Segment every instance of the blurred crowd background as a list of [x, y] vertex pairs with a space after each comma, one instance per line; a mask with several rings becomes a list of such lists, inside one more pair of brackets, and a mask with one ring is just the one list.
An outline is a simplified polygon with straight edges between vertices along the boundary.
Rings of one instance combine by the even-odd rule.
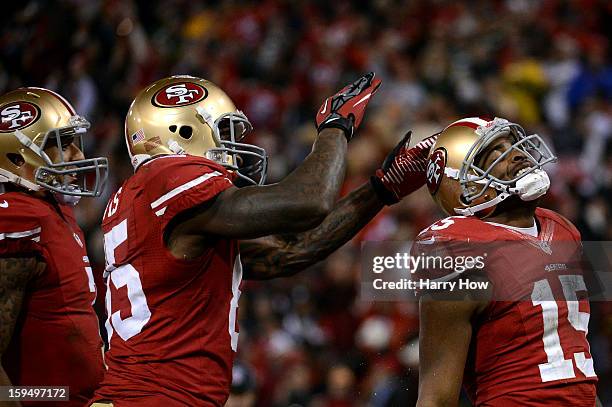
[[[64, 95], [93, 125], [85, 150], [87, 156], [108, 155], [111, 163], [111, 181], [105, 199], [133, 172], [123, 145], [123, 120], [132, 99], [148, 83], [171, 74], [189, 74], [206, 78], [223, 87], [256, 128], [249, 141], [265, 147], [271, 157], [269, 178], [272, 183], [293, 170], [309, 152], [315, 136], [313, 118], [320, 103], [346, 83], [373, 69], [384, 83], [367, 110], [365, 124], [351, 144], [345, 192], [364, 183], [406, 131], [413, 130], [413, 143], [434, 133], [460, 117], [485, 114], [504, 117], [546, 137], [560, 159], [549, 171], [553, 183], [544, 205], [559, 211], [579, 227], [584, 240], [612, 240], [612, 70], [610, 49], [612, 2], [601, 0], [415, 0], [331, 1], [273, 0], [260, 2], [168, 0], [164, 1], [16, 1], [0, 16], [0, 92], [23, 86], [46, 86]], [[418, 321], [415, 303], [369, 303], [359, 300], [360, 242], [364, 240], [408, 240], [441, 216], [424, 188], [395, 206], [384, 210], [360, 235], [324, 262], [292, 278], [260, 283], [244, 282], [240, 304], [240, 368], [235, 371], [236, 391], [231, 403], [262, 406], [413, 406], [417, 395]], [[590, 337], [603, 403], [612, 406], [612, 306], [595, 302], [592, 313]], [[78, 217], [88, 237], [90, 256], [98, 266], [100, 279], [103, 262], [102, 238], [98, 226], [106, 199], [84, 200], [78, 207]]]

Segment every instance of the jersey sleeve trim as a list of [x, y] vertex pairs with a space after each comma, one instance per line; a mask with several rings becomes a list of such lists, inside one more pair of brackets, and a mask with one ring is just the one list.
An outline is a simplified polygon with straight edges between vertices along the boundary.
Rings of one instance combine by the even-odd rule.
[[31, 240], [38, 241], [40, 240], [40, 236], [35, 236], [40, 234], [41, 232], [41, 227], [40, 227], [30, 230], [15, 232], [4, 233], [0, 232], [0, 241], [5, 239], [17, 239], [32, 236], [34, 236]]
[[[199, 176], [192, 180], [177, 187], [163, 195], [159, 198], [150, 204], [151, 209], [155, 209], [159, 207], [166, 202], [176, 196], [188, 190], [201, 184], [214, 177], [222, 176], [223, 174], [217, 171], [216, 171]], [[158, 217], [164, 215], [166, 207], [160, 209], [155, 212]]]

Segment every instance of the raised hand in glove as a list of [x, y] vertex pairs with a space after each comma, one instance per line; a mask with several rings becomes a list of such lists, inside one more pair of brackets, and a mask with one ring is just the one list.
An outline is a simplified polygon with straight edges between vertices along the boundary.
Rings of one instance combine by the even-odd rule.
[[403, 198], [418, 189], [426, 183], [426, 169], [428, 157], [430, 150], [437, 138], [437, 134], [426, 138], [411, 148], [408, 148], [412, 132], [410, 130], [388, 155], [382, 165], [371, 178], [371, 182], [374, 189], [380, 200], [387, 205], [391, 205], [398, 202]]
[[371, 97], [377, 90], [381, 83], [379, 79], [374, 79], [375, 74], [371, 71], [351, 84], [346, 86], [334, 95], [327, 98], [318, 111], [316, 117], [316, 124], [319, 132], [326, 128], [338, 128], [343, 130], [348, 141], [351, 140], [354, 134], [354, 130], [358, 128], [363, 118], [366, 107]]

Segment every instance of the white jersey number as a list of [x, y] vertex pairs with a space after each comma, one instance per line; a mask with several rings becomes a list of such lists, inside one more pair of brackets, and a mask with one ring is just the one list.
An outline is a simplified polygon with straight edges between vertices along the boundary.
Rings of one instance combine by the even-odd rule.
[[[106, 281], [107, 289], [106, 297], [107, 319], [105, 324], [107, 331], [109, 345], [114, 330], [125, 342], [140, 332], [149, 320], [151, 316], [146, 297], [143, 291], [139, 273], [131, 264], [126, 264], [118, 267], [114, 267], [115, 259], [115, 252], [116, 248], [128, 239], [127, 230], [127, 218], [104, 235], [104, 241], [106, 260], [106, 270], [109, 274]], [[111, 303], [112, 304], [110, 285], [112, 284], [117, 289], [127, 286], [127, 292], [128, 298], [131, 308], [131, 316], [122, 320], [119, 310], [112, 313]]]
[[[565, 359], [558, 332], [559, 321], [558, 306], [549, 283], [546, 279], [535, 282], [531, 297], [534, 306], [540, 306], [542, 310], [544, 331], [542, 339], [548, 363], [539, 364], [540, 375], [543, 382], [574, 378], [576, 377], [573, 364], [571, 359]], [[586, 286], [583, 277], [579, 275], [565, 275], [559, 276], [562, 286], [568, 310], [568, 319], [571, 325], [578, 331], [584, 332], [585, 338], [588, 331], [589, 313], [579, 311], [579, 302], [576, 295], [576, 291], [586, 291]], [[596, 377], [592, 358], [587, 358], [584, 352], [578, 352], [573, 355], [577, 368], [587, 377]]]
[[[125, 341], [140, 333], [150, 319], [151, 314], [138, 272], [130, 263], [118, 267], [114, 266], [116, 248], [128, 239], [127, 230], [127, 218], [104, 235], [106, 262], [106, 270], [108, 274], [106, 282], [107, 288], [106, 299], [107, 319], [105, 325], [107, 331], [109, 346], [114, 330]], [[239, 254], [235, 260], [232, 278], [232, 298], [230, 303], [228, 329], [231, 341], [231, 347], [233, 351], [237, 350], [238, 338], [239, 334], [236, 330], [236, 322], [238, 303], [241, 294], [240, 285], [242, 278], [242, 267]], [[127, 294], [131, 309], [131, 316], [126, 318], [122, 319], [119, 311], [112, 312], [111, 284], [117, 289], [127, 286]]]
[[241, 264], [240, 255], [237, 255], [234, 265], [232, 277], [232, 298], [230, 303], [229, 320], [229, 324], [228, 329], [231, 340], [231, 347], [234, 352], [238, 349], [237, 348], [239, 334], [236, 330], [236, 319], [239, 299], [241, 294], [240, 285], [243, 273]]

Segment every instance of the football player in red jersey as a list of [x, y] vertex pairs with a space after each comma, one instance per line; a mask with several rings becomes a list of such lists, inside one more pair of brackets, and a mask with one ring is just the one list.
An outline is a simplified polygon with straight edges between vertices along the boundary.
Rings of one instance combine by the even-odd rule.
[[[472, 276], [490, 282], [491, 286], [480, 295], [459, 289], [452, 295], [475, 294], [468, 300], [439, 300], [426, 295], [420, 299], [420, 374], [418, 407], [457, 405], [462, 382], [471, 401], [477, 406], [594, 406], [596, 402], [596, 377], [587, 339], [589, 308], [582, 268], [576, 265], [575, 251], [564, 249], [567, 245], [580, 248], [580, 234], [569, 221], [553, 211], [537, 207], [539, 198], [547, 192], [550, 182], [542, 166], [556, 159], [540, 136], [526, 134], [522, 127], [503, 119], [466, 118], [453, 123], [441, 132], [430, 154], [427, 172], [427, 181], [430, 192], [441, 208], [451, 216], [433, 224], [419, 235], [413, 247], [413, 254], [440, 251], [454, 256], [474, 254], [476, 243], [483, 251], [495, 249], [486, 259], [482, 271], [473, 270]], [[443, 274], [428, 274], [435, 281], [457, 281], [463, 273], [450, 271]]]
[[[317, 114], [318, 137], [311, 153], [297, 169], [277, 184], [262, 186], [266, 165], [266, 154], [261, 148], [240, 142], [251, 129], [250, 123], [220, 88], [205, 80], [187, 76], [176, 76], [157, 81], [141, 92], [132, 103], [126, 119], [126, 143], [136, 172], [119, 189], [109, 202], [102, 222], [107, 263], [107, 330], [110, 348], [106, 356], [108, 371], [94, 399], [94, 405], [135, 406], [222, 406], [229, 395], [232, 362], [238, 339], [236, 316], [243, 273], [241, 259], [247, 264], [244, 277], [263, 279], [291, 274], [324, 257], [351, 237], [386, 204], [391, 204], [425, 183], [425, 162], [431, 139], [409, 150], [406, 137], [391, 154], [372, 180], [340, 201], [331, 210], [344, 176], [347, 143], [362, 120], [367, 103], [380, 83], [369, 73], [326, 100]], [[257, 185], [236, 188], [236, 179]], [[392, 170], [398, 173], [393, 180], [384, 177]], [[262, 237], [239, 244], [238, 239], [251, 239]]]
[[[19, 88], [0, 97], [0, 353], [2, 360], [0, 367], [0, 385], [39, 386], [69, 386], [70, 400], [66, 406], [83, 406], [88, 400], [103, 377], [102, 343], [99, 332], [98, 320], [92, 306], [96, 296], [96, 289], [85, 247], [83, 234], [75, 220], [72, 207], [81, 196], [99, 196], [106, 178], [107, 158], [85, 159], [81, 150], [81, 138], [90, 126], [64, 98], [54, 92], [40, 88]], [[24, 400], [21, 405], [32, 405]]]

